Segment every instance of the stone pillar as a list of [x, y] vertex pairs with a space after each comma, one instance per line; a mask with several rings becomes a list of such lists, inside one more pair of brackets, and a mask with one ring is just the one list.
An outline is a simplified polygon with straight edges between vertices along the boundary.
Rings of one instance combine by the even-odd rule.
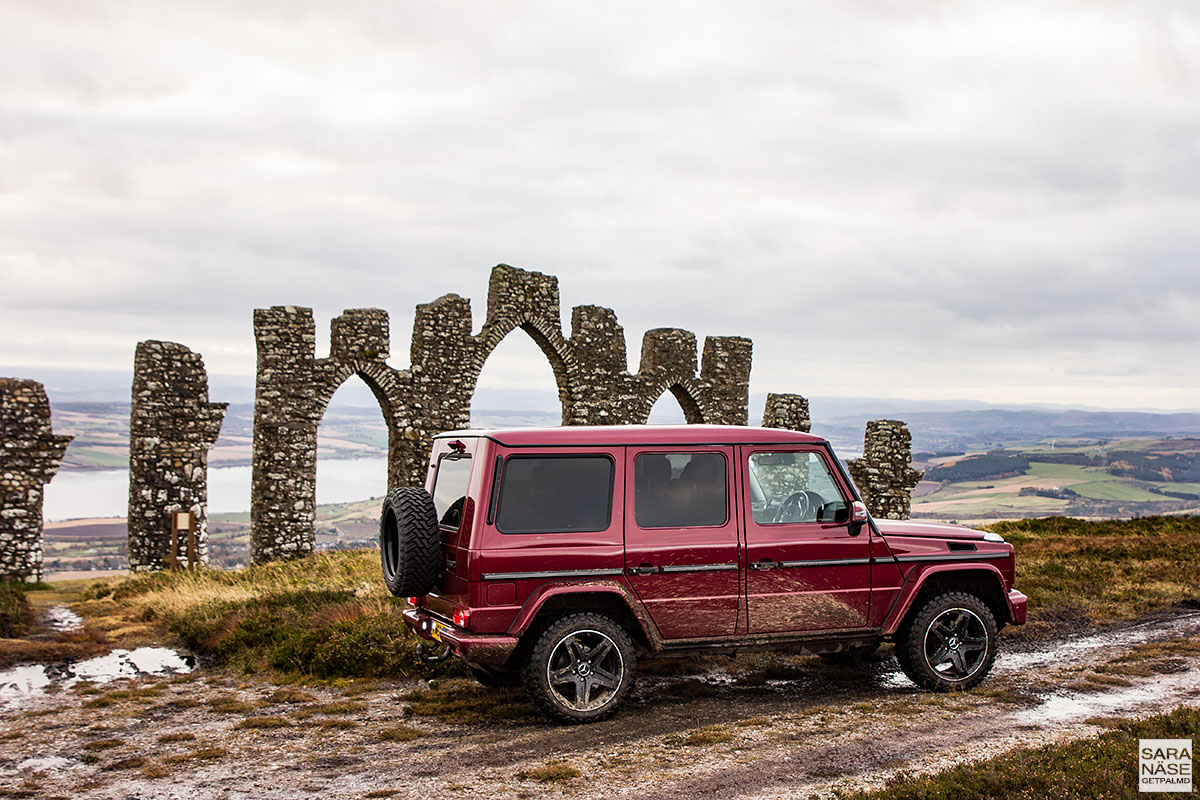
[[706, 337], [703, 352], [700, 374], [701, 380], [710, 385], [709, 418], [704, 421], [715, 424], [736, 425], [748, 425], [749, 384], [753, 347], [750, 339], [742, 337]]
[[802, 396], [794, 394], [777, 394], [771, 393], [767, 395], [762, 423], [764, 427], [806, 432], [810, 431], [811, 425], [808, 400]]
[[50, 406], [42, 384], [31, 380], [0, 378], [0, 512], [0, 580], [40, 581], [43, 575], [43, 488], [56, 474], [72, 436], [53, 435]]
[[641, 401], [628, 367], [626, 343], [624, 331], [612, 309], [596, 306], [575, 306], [572, 311], [570, 350], [573, 369], [571, 417], [562, 419], [565, 425], [617, 424], [631, 421]]
[[908, 519], [910, 514], [911, 492], [924, 474], [911, 468], [911, 436], [905, 424], [895, 420], [874, 420], [867, 423], [863, 458], [848, 461], [849, 470], [871, 513], [876, 517], [892, 519]]
[[424, 485], [434, 436], [444, 431], [467, 428], [470, 424], [470, 403], [478, 373], [476, 363], [478, 346], [471, 332], [472, 316], [470, 300], [450, 294], [416, 307], [410, 352], [411, 366], [406, 408], [400, 413], [408, 416], [408, 423], [400, 432], [398, 447], [410, 485]]
[[254, 328], [257, 345], [257, 371], [252, 472], [251, 557], [256, 562], [303, 556], [313, 551], [314, 539], [317, 430], [323, 408], [317, 399], [325, 384], [318, 379], [315, 361], [315, 326], [311, 309], [288, 306], [277, 306], [254, 311]]
[[[178, 343], [159, 341], [143, 341], [136, 347], [130, 423], [130, 458], [128, 528], [128, 560], [132, 572], [165, 569], [170, 552], [171, 530], [169, 513], [189, 510], [195, 517], [196, 543], [200, 563], [208, 563], [207, 534], [207, 457], [218, 437], [227, 404], [208, 402], [208, 380], [201, 355]], [[185, 537], [178, 544], [177, 556], [186, 564], [188, 544]]]

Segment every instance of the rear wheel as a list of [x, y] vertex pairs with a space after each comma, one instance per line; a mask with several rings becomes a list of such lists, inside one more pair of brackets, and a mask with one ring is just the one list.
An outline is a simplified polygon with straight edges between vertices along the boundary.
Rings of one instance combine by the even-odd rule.
[[579, 723], [600, 721], [615, 713], [631, 687], [636, 669], [636, 657], [633, 642], [622, 626], [609, 617], [593, 613], [580, 613], [564, 617], [550, 624], [537, 639], [523, 674], [525, 688], [532, 702], [549, 715], [560, 720]]
[[439, 571], [441, 552], [440, 532], [435, 508], [431, 497], [423, 488], [401, 487], [388, 493], [384, 502], [380, 526], [380, 546], [383, 576], [388, 589], [393, 595], [401, 597], [423, 596], [432, 591]]
[[996, 656], [997, 624], [988, 606], [976, 596], [961, 592], [950, 592], [932, 598], [921, 607], [897, 641], [896, 654], [904, 673], [916, 684], [926, 689], [944, 692], [967, 689], [978, 684], [988, 674]]

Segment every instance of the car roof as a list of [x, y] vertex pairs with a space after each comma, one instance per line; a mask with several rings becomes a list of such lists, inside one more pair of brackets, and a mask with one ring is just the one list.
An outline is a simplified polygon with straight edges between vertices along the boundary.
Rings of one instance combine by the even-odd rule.
[[436, 439], [478, 437], [487, 438], [510, 447], [599, 445], [603, 446], [644, 445], [812, 444], [824, 444], [826, 439], [811, 434], [781, 429], [740, 426], [700, 425], [614, 425], [610, 426], [570, 426], [538, 428], [479, 429], [452, 431], [439, 434]]

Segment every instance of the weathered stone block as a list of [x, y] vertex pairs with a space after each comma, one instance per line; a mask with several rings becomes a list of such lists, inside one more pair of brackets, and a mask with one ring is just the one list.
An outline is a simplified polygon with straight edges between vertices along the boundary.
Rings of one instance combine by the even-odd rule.
[[793, 394], [779, 394], [769, 393], [766, 400], [763, 418], [764, 427], [777, 428], [805, 432], [810, 432], [811, 424], [808, 400], [802, 396]]

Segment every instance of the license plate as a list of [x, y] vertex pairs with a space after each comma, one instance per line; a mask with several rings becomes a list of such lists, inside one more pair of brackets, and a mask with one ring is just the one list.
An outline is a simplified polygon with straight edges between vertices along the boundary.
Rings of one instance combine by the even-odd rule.
[[449, 630], [448, 626], [433, 620], [430, 620], [430, 634], [433, 639], [440, 642], [442, 641], [442, 633]]

